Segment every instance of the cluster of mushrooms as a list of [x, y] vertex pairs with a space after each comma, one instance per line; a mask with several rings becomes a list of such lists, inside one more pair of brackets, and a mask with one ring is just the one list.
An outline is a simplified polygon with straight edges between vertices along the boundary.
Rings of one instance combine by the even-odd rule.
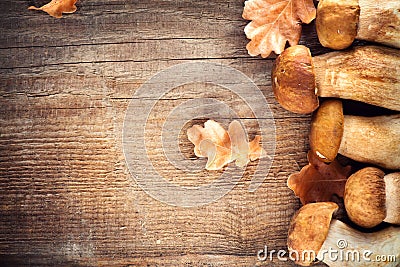
[[[307, 114], [313, 112], [310, 135], [310, 155], [320, 162], [313, 167], [317, 169], [324, 165], [335, 164], [338, 153], [358, 163], [358, 171], [351, 171], [343, 184], [343, 200], [345, 213], [350, 221], [346, 224], [334, 218], [339, 207], [332, 199], [327, 201], [306, 203], [295, 214], [290, 224], [287, 244], [289, 251], [296, 251], [300, 256], [302, 251], [315, 251], [315, 257], [300, 257], [295, 262], [301, 265], [308, 266], [317, 261], [323, 261], [330, 266], [400, 266], [400, 226], [400, 186], [400, 49], [400, 2], [391, 0], [379, 3], [371, 0], [322, 0], [318, 3], [316, 25], [318, 37], [323, 46], [334, 49], [344, 49], [350, 46], [355, 38], [379, 43], [386, 46], [374, 45], [361, 46], [342, 51], [336, 51], [313, 57], [307, 47], [300, 45], [289, 47], [277, 58], [272, 71], [272, 87], [277, 100], [285, 109], [296, 113]], [[346, 240], [348, 244], [340, 250], [369, 250], [375, 255], [395, 255], [396, 262], [384, 261], [380, 262], [363, 260], [347, 262], [342, 260], [333, 260], [320, 253], [332, 249], [338, 249], [338, 240]], [[349, 99], [385, 108], [390, 115], [367, 117], [344, 114], [341, 99]]]

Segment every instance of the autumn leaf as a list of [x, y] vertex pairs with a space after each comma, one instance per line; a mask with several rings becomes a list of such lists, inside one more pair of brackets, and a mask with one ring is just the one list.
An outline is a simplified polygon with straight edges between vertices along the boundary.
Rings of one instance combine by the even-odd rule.
[[231, 122], [227, 131], [218, 123], [212, 120], [208, 120], [203, 127], [199, 125], [195, 125], [187, 130], [188, 139], [195, 145], [194, 152], [197, 157], [207, 157], [208, 159], [206, 166], [206, 170], [218, 170], [223, 168], [227, 164], [234, 161], [238, 167], [244, 167], [251, 161], [264, 157], [266, 154], [264, 150], [260, 145], [261, 136], [257, 136], [250, 142], [248, 142], [244, 130], [238, 121]]
[[315, 155], [309, 151], [308, 156], [309, 164], [302, 168], [301, 172], [290, 175], [290, 176], [287, 182], [288, 187], [293, 190], [300, 200], [303, 205], [313, 202], [318, 202], [331, 201], [332, 196], [335, 194], [340, 197], [343, 197], [346, 182], [351, 173], [351, 166], [344, 167], [336, 160], [335, 160], [329, 164], [327, 164], [317, 159]]
[[316, 14], [316, 10], [312, 0], [247, 0], [245, 4], [242, 16], [245, 20], [252, 20], [244, 29], [247, 38], [251, 40], [246, 47], [250, 56], [256, 56], [260, 54], [264, 58], [269, 56], [272, 51], [279, 55], [285, 48], [287, 40], [291, 46], [298, 44], [301, 34], [301, 22], [309, 24], [315, 18]]
[[52, 1], [46, 4], [39, 8], [38, 8], [34, 6], [31, 6], [27, 9], [34, 10], [41, 10], [56, 18], [60, 18], [62, 17], [62, 13], [74, 13], [77, 9], [76, 5], [74, 4], [78, 1], [76, 0], [52, 0]]

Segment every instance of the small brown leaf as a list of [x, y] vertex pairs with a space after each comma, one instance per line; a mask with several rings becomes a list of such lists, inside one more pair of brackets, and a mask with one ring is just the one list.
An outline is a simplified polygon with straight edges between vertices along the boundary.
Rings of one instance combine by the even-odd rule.
[[309, 23], [316, 17], [316, 10], [312, 0], [246, 0], [242, 16], [245, 20], [252, 20], [244, 29], [247, 38], [251, 40], [246, 47], [250, 56], [256, 56], [260, 54], [264, 58], [269, 56], [272, 51], [279, 55], [285, 48], [287, 40], [291, 46], [298, 44], [301, 33], [301, 22], [305, 23]]
[[289, 188], [292, 189], [303, 205], [313, 202], [318, 202], [331, 201], [332, 195], [336, 194], [340, 197], [343, 197], [346, 182], [351, 173], [351, 166], [344, 167], [336, 160], [335, 160], [329, 164], [319, 161], [315, 155], [309, 151], [308, 156], [309, 164], [302, 168], [301, 172], [290, 175], [290, 176], [287, 182]]
[[62, 17], [62, 13], [74, 13], [77, 9], [76, 5], [74, 4], [78, 1], [76, 0], [52, 0], [52, 1], [46, 4], [39, 8], [38, 8], [34, 6], [31, 6], [27, 9], [32, 10], [41, 10], [56, 18], [60, 18]]
[[249, 144], [246, 135], [241, 125], [238, 121], [231, 122], [227, 131], [218, 123], [212, 120], [208, 120], [204, 125], [204, 129], [201, 125], [195, 125], [187, 130], [188, 139], [195, 145], [194, 151], [196, 156], [201, 157], [207, 157], [208, 159], [206, 166], [206, 170], [218, 170], [223, 168], [227, 164], [234, 161], [238, 167], [244, 167], [251, 161], [264, 157], [266, 154], [264, 150], [260, 145], [261, 136], [257, 136]]

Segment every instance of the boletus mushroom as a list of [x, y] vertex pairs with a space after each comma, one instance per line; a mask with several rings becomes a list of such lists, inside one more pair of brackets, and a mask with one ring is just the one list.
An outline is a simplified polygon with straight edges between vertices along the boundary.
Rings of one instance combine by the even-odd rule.
[[[294, 260], [298, 264], [304, 266], [309, 266], [316, 260], [321, 261], [332, 267], [359, 266], [367, 267], [388, 266], [398, 266], [400, 253], [399, 247], [400, 243], [400, 228], [391, 226], [380, 231], [371, 233], [364, 233], [356, 230], [337, 220], [332, 219], [332, 215], [338, 208], [337, 204], [330, 202], [318, 202], [307, 204], [299, 209], [292, 219], [290, 224], [287, 243], [289, 252], [289, 258]], [[376, 255], [394, 255], [395, 261], [378, 262], [374, 260]]]
[[383, 221], [394, 224], [400, 224], [400, 172], [385, 175], [383, 171], [374, 167], [366, 167], [351, 175], [348, 179], [345, 186], [344, 201], [345, 206], [348, 216], [353, 222], [362, 227], [369, 228], [376, 226]]
[[354, 39], [366, 40], [380, 43], [395, 47], [400, 48], [400, 1], [396, 0], [391, 0], [379, 2], [371, 0], [320, 0], [317, 7], [316, 24], [316, 28], [319, 40], [322, 45], [334, 49], [343, 49], [348, 47], [353, 43]]
[[330, 99], [323, 102], [320, 107], [314, 114], [311, 121], [310, 142], [311, 151], [317, 155], [320, 160], [328, 163], [333, 161], [338, 153], [343, 155], [356, 161], [377, 165], [389, 169], [400, 169], [400, 114], [371, 117], [367, 117], [347, 115], [343, 115], [343, 110], [341, 101], [336, 99]]
[[315, 110], [319, 105], [318, 96], [339, 98], [355, 100], [390, 109], [400, 111], [400, 54], [398, 50], [386, 47], [368, 46], [357, 47], [349, 51], [336, 51], [313, 57], [307, 47], [301, 45], [297, 45], [288, 48], [278, 56], [272, 70], [272, 86], [276, 99], [285, 109], [297, 113], [307, 114]]

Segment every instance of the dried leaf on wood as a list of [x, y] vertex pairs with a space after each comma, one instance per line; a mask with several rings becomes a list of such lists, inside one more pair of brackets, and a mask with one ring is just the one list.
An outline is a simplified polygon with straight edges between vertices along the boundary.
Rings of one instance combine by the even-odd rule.
[[62, 13], [74, 13], [77, 9], [76, 5], [77, 0], [52, 0], [52, 1], [46, 4], [39, 8], [38, 8], [34, 6], [31, 6], [27, 9], [34, 10], [41, 10], [56, 18], [60, 18], [62, 17]]
[[301, 172], [290, 175], [290, 176], [287, 182], [289, 188], [293, 190], [295, 194], [299, 197], [303, 205], [313, 202], [318, 202], [331, 201], [332, 196], [335, 194], [340, 197], [343, 197], [346, 182], [351, 173], [351, 166], [344, 167], [336, 160], [335, 160], [329, 164], [324, 163], [317, 159], [315, 155], [309, 151], [308, 156], [309, 164], [302, 168]]
[[241, 125], [238, 121], [231, 122], [227, 131], [218, 123], [212, 120], [208, 120], [204, 125], [204, 127], [197, 125], [192, 126], [187, 132], [188, 138], [195, 146], [194, 151], [195, 155], [199, 157], [207, 157], [208, 159], [206, 166], [206, 170], [217, 170], [221, 169], [228, 163], [235, 161], [236, 165], [240, 167], [246, 166], [249, 162], [265, 156], [266, 154], [260, 143], [261, 137], [257, 136], [250, 142], [248, 142], [245, 132]]
[[247, 0], [245, 4], [242, 17], [247, 20], [252, 20], [244, 29], [247, 38], [251, 40], [246, 47], [250, 56], [256, 56], [261, 54], [262, 57], [268, 57], [272, 51], [279, 55], [285, 48], [287, 40], [291, 46], [298, 44], [301, 33], [301, 22], [305, 23], [309, 23], [316, 17], [316, 10], [312, 0]]

